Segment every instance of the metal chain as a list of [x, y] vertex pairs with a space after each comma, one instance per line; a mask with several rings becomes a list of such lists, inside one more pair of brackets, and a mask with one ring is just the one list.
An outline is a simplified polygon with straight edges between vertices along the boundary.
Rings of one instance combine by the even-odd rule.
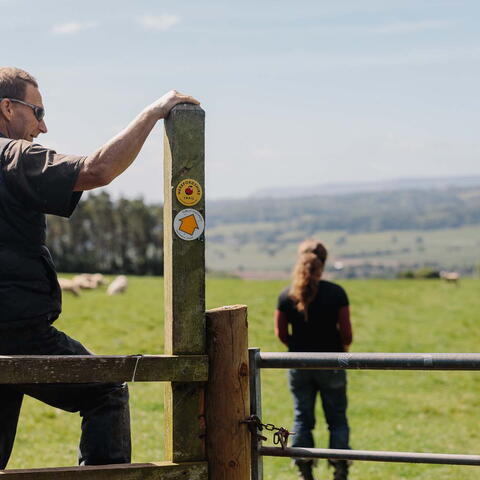
[[288, 441], [289, 436], [295, 434], [294, 432], [290, 432], [286, 429], [282, 427], [277, 427], [273, 424], [269, 423], [264, 425], [259, 417], [255, 415], [252, 415], [240, 423], [247, 423], [252, 433], [256, 435], [258, 440], [266, 441], [268, 439], [257, 432], [264, 430], [275, 432], [273, 436], [273, 443], [276, 445], [280, 445], [283, 450], [287, 447]]

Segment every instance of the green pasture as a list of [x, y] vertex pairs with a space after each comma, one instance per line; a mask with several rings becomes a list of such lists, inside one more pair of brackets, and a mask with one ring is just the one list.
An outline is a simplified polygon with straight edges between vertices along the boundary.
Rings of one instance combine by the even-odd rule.
[[330, 266], [334, 260], [341, 260], [346, 266], [370, 263], [393, 266], [398, 270], [413, 265], [421, 265], [435, 263], [445, 269], [461, 269], [480, 264], [479, 243], [480, 226], [466, 226], [448, 229], [424, 230], [393, 230], [374, 232], [351, 233], [344, 231], [329, 231], [303, 232], [273, 222], [269, 223], [219, 225], [208, 230], [207, 258], [207, 266], [213, 270], [235, 271], [239, 273], [253, 271], [265, 271], [290, 272], [291, 266], [295, 260], [298, 243], [308, 236], [313, 236], [325, 243], [329, 250]]
[[[355, 449], [480, 454], [479, 412], [480, 408], [480, 372], [413, 372], [349, 371], [349, 418], [352, 430], [351, 445]], [[342, 282], [350, 296], [354, 331], [353, 352], [477, 352], [480, 344], [479, 280], [466, 279], [458, 286], [442, 283], [437, 280], [355, 280]], [[163, 281], [159, 278], [130, 277], [129, 291], [123, 296], [108, 297], [104, 290], [83, 292], [78, 299], [66, 293], [63, 315], [56, 325], [99, 354], [163, 353]], [[27, 398], [24, 403], [15, 447], [9, 468], [49, 467], [75, 465], [81, 421], [77, 415], [68, 414]], [[266, 351], [284, 350], [273, 336], [272, 316], [278, 293], [285, 282], [210, 278], [207, 283], [207, 308], [241, 303], [249, 306], [249, 343]], [[142, 462], [163, 459], [163, 385], [142, 383], [131, 385], [133, 445], [133, 461]], [[480, 468], [356, 462], [352, 469], [352, 480], [416, 479], [455, 480], [480, 478]], [[292, 404], [287, 387], [285, 371], [263, 370], [263, 421], [281, 426], [291, 426]], [[297, 477], [288, 459], [269, 459], [265, 460], [265, 478], [269, 480], [285, 480]], [[327, 435], [320, 409], [316, 434], [317, 446], [326, 446]], [[324, 460], [317, 467], [318, 479], [331, 478]]]

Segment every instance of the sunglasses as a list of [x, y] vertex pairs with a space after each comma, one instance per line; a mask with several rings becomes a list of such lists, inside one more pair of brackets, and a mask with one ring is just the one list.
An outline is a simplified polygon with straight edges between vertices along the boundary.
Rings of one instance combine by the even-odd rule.
[[33, 111], [36, 119], [40, 122], [44, 119], [45, 115], [45, 108], [41, 107], [25, 102], [21, 100], [5, 97], [1, 97], [0, 100], [7, 99], [13, 102], [19, 103], [27, 106], [31, 108], [32, 108]]

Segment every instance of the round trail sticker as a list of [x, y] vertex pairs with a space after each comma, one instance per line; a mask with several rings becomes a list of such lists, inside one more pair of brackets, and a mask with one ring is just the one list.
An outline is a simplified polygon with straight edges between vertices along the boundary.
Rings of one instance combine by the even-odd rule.
[[196, 209], [183, 209], [175, 217], [173, 223], [174, 231], [181, 239], [189, 241], [197, 239], [204, 232], [205, 224], [203, 216]]
[[202, 188], [200, 184], [196, 180], [192, 179], [184, 179], [177, 185], [176, 190], [176, 194], [178, 201], [182, 204], [186, 206], [192, 206], [197, 204], [201, 200], [202, 196]]

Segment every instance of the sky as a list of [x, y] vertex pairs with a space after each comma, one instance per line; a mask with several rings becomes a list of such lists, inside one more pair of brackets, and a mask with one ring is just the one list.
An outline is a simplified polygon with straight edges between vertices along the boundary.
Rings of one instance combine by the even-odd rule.
[[[127, 125], [143, 108], [173, 88], [197, 97], [206, 111], [206, 196], [212, 199], [244, 198], [262, 190], [303, 186], [308, 194], [321, 192], [321, 184], [385, 180], [393, 178], [480, 175], [480, 97], [480, 30], [478, 24], [480, 5], [476, 0], [400, 0], [228, 1], [96, 0], [0, 0], [4, 43], [0, 64], [24, 68], [38, 79], [46, 108], [49, 132], [36, 140], [61, 152], [89, 155]], [[132, 167], [105, 189], [115, 196], [143, 197], [150, 202], [162, 201], [163, 122], [158, 123]]]

